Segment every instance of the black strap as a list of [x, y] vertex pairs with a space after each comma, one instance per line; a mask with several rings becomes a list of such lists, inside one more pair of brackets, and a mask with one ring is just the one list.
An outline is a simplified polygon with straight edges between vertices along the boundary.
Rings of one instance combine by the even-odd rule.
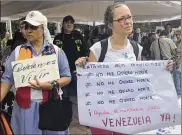
[[163, 60], [162, 52], [159, 39], [158, 38], [158, 42], [160, 54], [160, 59]]
[[132, 41], [130, 41], [131, 44], [133, 48], [136, 59], [137, 61], [138, 59], [139, 51], [139, 47], [137, 43], [138, 42]]
[[101, 43], [101, 51], [100, 56], [98, 62], [103, 62], [104, 61], [107, 50], [108, 46], [108, 38], [106, 39], [104, 39], [100, 41]]
[[[100, 41], [101, 43], [101, 52], [98, 62], [103, 62], [104, 61], [108, 46], [108, 38]], [[131, 44], [133, 48], [135, 56], [136, 56], [136, 60], [138, 60], [139, 49], [138, 44], [134, 41], [130, 41]]]

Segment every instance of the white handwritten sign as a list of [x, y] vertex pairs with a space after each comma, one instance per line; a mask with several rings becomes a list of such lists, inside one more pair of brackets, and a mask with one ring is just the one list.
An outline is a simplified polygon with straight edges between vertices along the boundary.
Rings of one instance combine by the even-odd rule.
[[120, 62], [104, 63], [88, 63], [85, 67], [85, 69], [77, 67], [78, 79], [78, 102], [79, 118], [80, 124], [92, 127], [128, 134], [134, 134], [147, 131], [161, 128], [174, 125], [177, 125], [181, 123], [181, 111], [180, 106], [178, 101], [172, 77], [170, 73], [164, 69], [167, 65], [167, 61], [136, 61], [138, 62], [118, 63]]
[[56, 55], [47, 55], [49, 56], [44, 56], [36, 57], [29, 59], [16, 61], [12, 62], [13, 73], [15, 85], [16, 88], [20, 87], [24, 87], [30, 85], [28, 82], [33, 80], [37, 79], [41, 82], [43, 82], [55, 80], [60, 78], [59, 74], [59, 70], [58, 66], [57, 59]]

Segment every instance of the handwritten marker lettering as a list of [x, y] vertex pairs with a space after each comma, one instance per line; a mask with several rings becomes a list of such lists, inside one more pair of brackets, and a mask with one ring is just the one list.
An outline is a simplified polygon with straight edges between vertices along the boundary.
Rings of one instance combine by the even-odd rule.
[[101, 91], [97, 92], [97, 95], [103, 95], [103, 93], [104, 92]]
[[129, 75], [133, 74], [133, 71], [128, 71], [125, 70], [121, 71], [117, 71], [117, 75], [121, 75], [119, 76], [125, 75]]
[[114, 72], [107, 72], [107, 76], [114, 76]]
[[119, 93], [125, 93], [130, 92], [134, 92], [134, 90], [132, 89], [123, 89], [119, 90]]
[[125, 64], [115, 64], [116, 69], [118, 66], [118, 68], [125, 67]]
[[121, 117], [117, 119], [111, 118], [102, 119], [102, 123], [103, 123], [105, 127], [119, 127], [124, 126], [122, 127], [127, 126], [133, 126], [138, 125], [151, 124], [152, 122], [151, 123], [151, 118], [148, 116], [144, 117], [146, 116], [141, 116], [139, 117], [123, 117], [123, 118]]
[[141, 100], [154, 100], [152, 96], [145, 96], [143, 97], [138, 98]]
[[149, 106], [148, 111], [157, 110], [161, 109], [160, 108], [160, 106]]
[[103, 76], [103, 73], [98, 73], [97, 72], [96, 77], [100, 77]]
[[131, 63], [131, 67], [135, 67], [135, 64], [133, 63]]
[[150, 82], [148, 78], [143, 78], [145, 79], [137, 79], [137, 82]]
[[109, 104], [115, 104], [117, 102], [114, 100], [109, 100]]
[[135, 71], [135, 74], [139, 75], [142, 74], [148, 74], [148, 71], [144, 69], [144, 70], [139, 71]]
[[120, 79], [119, 84], [124, 84], [133, 83], [133, 80], [121, 80]]
[[143, 91], [150, 91], [150, 88], [149, 87], [146, 87], [142, 88], [138, 88], [138, 91], [142, 92]]
[[102, 111], [95, 110], [93, 114], [96, 116], [100, 116], [98, 117], [105, 115], [109, 115], [111, 113], [107, 111], [100, 112]]
[[97, 104], [104, 104], [104, 101], [98, 101]]
[[109, 68], [109, 65], [107, 65], [101, 64], [103, 65], [98, 65], [97, 68]]
[[94, 74], [93, 73], [89, 73], [87, 76], [87, 78], [91, 78], [89, 77], [94, 76]]
[[115, 94], [114, 90], [110, 90], [109, 92], [108, 90], [108, 94], [112, 94], [111, 95]]
[[123, 98], [119, 99], [119, 102], [124, 103], [128, 102], [132, 102], [135, 101], [135, 98], [128, 98], [122, 99]]
[[108, 85], [114, 85], [115, 84], [114, 81], [110, 81], [109, 80]]
[[86, 93], [85, 95], [86, 97], [91, 96], [90, 93]]
[[87, 88], [93, 85], [90, 84], [92, 83], [86, 83], [85, 85]]
[[161, 119], [162, 123], [164, 121], [169, 121], [170, 123], [171, 117], [169, 113], [165, 114], [161, 114], [160, 117], [161, 115]]
[[49, 61], [46, 63], [42, 63], [38, 64], [34, 62], [35, 63], [23, 65], [22, 63], [18, 63], [13, 66], [13, 72], [17, 72], [24, 71], [36, 68], [39, 68], [37, 67], [41, 68], [47, 65], [54, 64], [55, 64], [56, 61], [54, 59], [53, 61]]
[[92, 105], [90, 101], [89, 100], [86, 104], [86, 106], [88, 106]]
[[89, 114], [91, 117], [91, 112], [89, 108]]
[[97, 82], [97, 86], [104, 86], [104, 82]]
[[96, 66], [95, 64], [94, 64], [90, 64], [90, 68], [94, 68], [95, 70]]

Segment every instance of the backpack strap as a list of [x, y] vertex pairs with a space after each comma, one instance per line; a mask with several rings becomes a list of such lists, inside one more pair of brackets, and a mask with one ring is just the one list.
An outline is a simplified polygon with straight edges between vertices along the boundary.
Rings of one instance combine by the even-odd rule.
[[[100, 41], [101, 43], [101, 52], [98, 62], [103, 62], [105, 58], [106, 52], [107, 54], [108, 42], [108, 38]], [[138, 60], [139, 50], [138, 44], [134, 41], [130, 41], [131, 44], [133, 48], [136, 59], [137, 60]]]
[[131, 44], [133, 48], [136, 59], [137, 60], [138, 60], [139, 50], [138, 44], [134, 41], [130, 41]]
[[101, 51], [100, 56], [98, 62], [103, 62], [105, 58], [106, 52], [107, 54], [108, 42], [108, 38], [106, 39], [104, 39], [100, 41], [101, 45]]
[[159, 38], [158, 37], [158, 42], [160, 54], [160, 59], [163, 60], [162, 51]]

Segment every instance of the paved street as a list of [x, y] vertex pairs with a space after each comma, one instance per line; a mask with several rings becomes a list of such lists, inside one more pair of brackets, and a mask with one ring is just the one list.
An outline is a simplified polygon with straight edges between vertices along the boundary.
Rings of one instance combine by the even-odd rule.
[[86, 126], [82, 126], [79, 124], [78, 115], [78, 111], [76, 105], [77, 104], [73, 104], [73, 120], [70, 127], [70, 132], [72, 135], [76, 134], [81, 135], [79, 134], [84, 135], [90, 135], [91, 134], [89, 128], [85, 127]]

